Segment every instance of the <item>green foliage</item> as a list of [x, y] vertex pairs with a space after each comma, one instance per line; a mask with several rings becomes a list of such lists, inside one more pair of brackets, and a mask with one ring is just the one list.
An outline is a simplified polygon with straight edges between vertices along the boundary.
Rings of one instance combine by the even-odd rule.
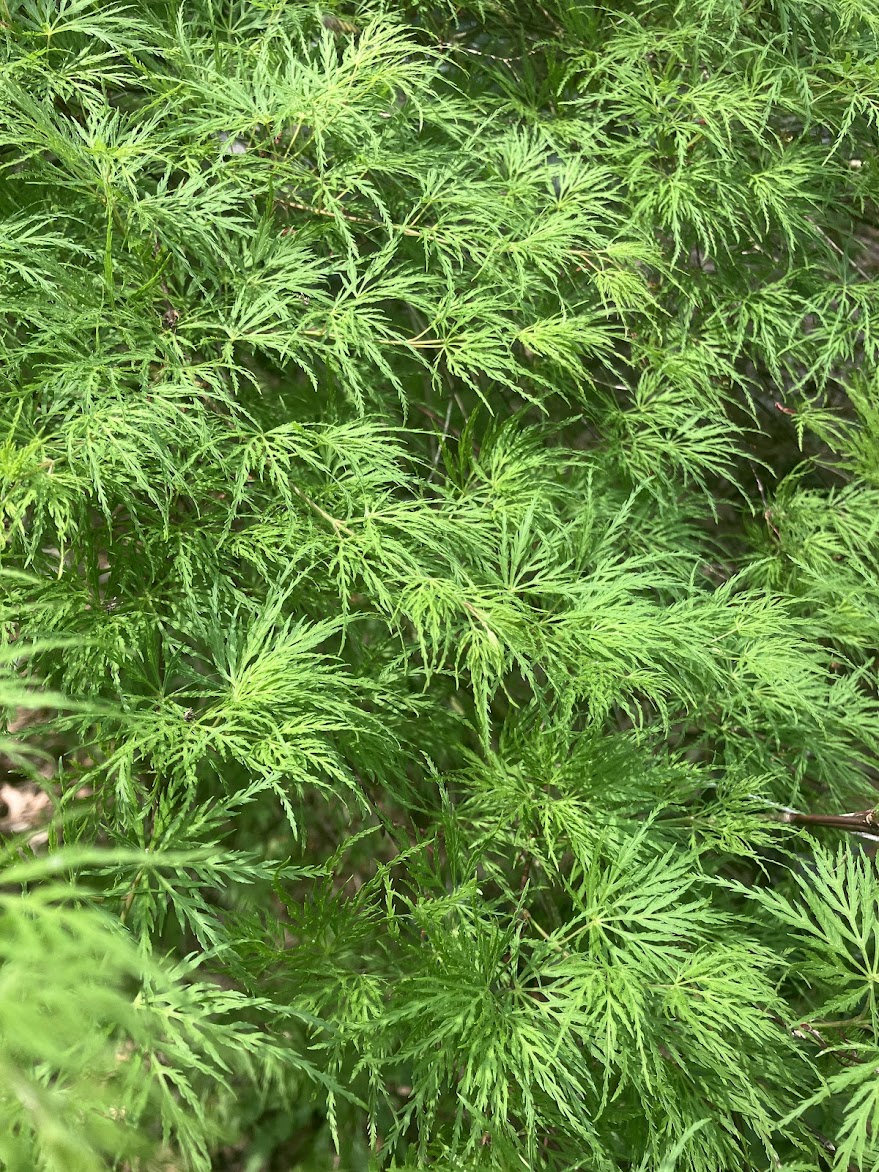
[[879, 936], [871, 793], [879, 776], [879, 286], [876, 252], [879, 9], [873, 0], [660, 0], [433, 3], [166, 0], [0, 0], [0, 699], [7, 724], [0, 750], [8, 786], [42, 788], [52, 815], [0, 844], [0, 1168], [57, 1172], [98, 1169], [269, 1172], [427, 1168], [551, 1172], [812, 1172], [879, 1169]]

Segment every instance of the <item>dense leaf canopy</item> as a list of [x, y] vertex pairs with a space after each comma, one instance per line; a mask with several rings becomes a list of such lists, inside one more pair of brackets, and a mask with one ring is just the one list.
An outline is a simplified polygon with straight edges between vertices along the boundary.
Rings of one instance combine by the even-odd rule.
[[879, 3], [875, 0], [652, 0], [438, 3], [163, 0], [0, 0], [0, 698], [10, 729], [1, 746], [10, 787], [39, 783], [52, 798], [51, 821], [0, 842], [0, 1166], [11, 1171], [420, 1169], [558, 1172], [810, 1172], [879, 1169], [879, 894], [872, 809], [879, 770], [879, 251]]

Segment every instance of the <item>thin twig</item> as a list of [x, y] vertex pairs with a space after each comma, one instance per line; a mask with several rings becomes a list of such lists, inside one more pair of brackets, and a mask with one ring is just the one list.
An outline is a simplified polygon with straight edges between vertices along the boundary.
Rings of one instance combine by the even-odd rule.
[[354, 532], [344, 523], [327, 512], [323, 509], [307, 494], [295, 485], [293, 487], [293, 492], [318, 515], [332, 526], [336, 532], [342, 532], [351, 537], [355, 536]]
[[[380, 228], [391, 228], [398, 231], [407, 236], [420, 238], [424, 236], [430, 229], [419, 229], [393, 222], [389, 223], [375, 218], [362, 216], [342, 211], [336, 212], [293, 200], [277, 198], [276, 202], [282, 207], [334, 219], [338, 216], [349, 222], [369, 227]], [[435, 239], [444, 242], [442, 237], [436, 235]]]
[[430, 473], [426, 481], [430, 483], [437, 471], [443, 443], [448, 437], [449, 433], [449, 429], [454, 400], [450, 398], [449, 401], [441, 435], [438, 440], [435, 454], [433, 459]]

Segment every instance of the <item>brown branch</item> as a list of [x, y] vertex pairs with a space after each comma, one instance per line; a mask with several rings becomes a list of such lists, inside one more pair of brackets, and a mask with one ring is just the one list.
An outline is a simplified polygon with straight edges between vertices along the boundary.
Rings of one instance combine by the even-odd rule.
[[793, 810], [785, 810], [778, 812], [775, 816], [778, 820], [796, 826], [808, 827], [812, 826], [839, 829], [861, 834], [866, 833], [876, 834], [879, 830], [879, 820], [874, 807], [863, 811], [845, 814], [815, 814], [803, 813]]

